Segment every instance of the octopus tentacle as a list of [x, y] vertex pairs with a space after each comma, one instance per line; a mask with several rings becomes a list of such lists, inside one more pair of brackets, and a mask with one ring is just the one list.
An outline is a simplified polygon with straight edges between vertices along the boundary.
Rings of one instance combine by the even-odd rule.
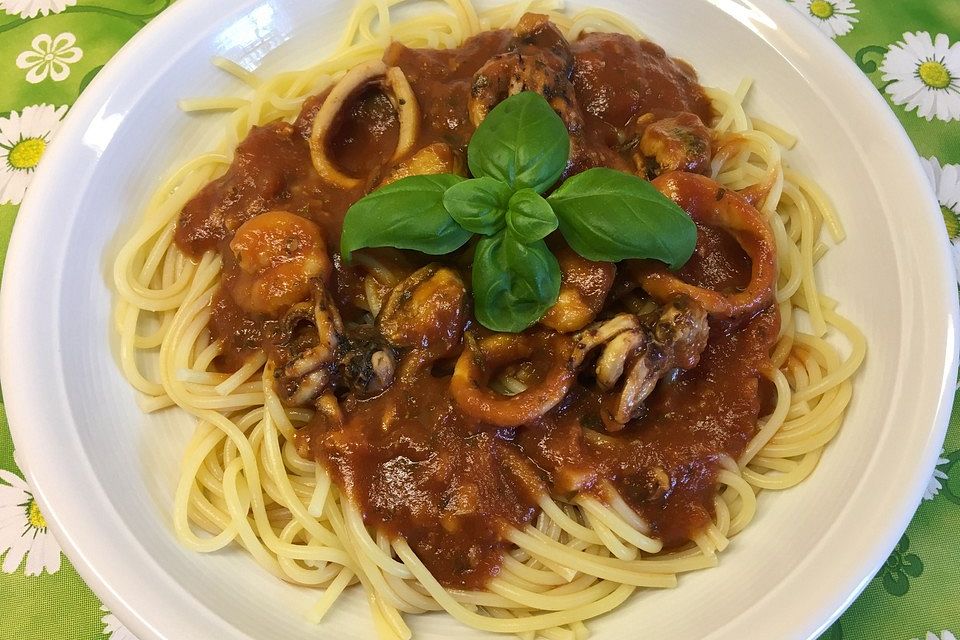
[[633, 314], [622, 313], [609, 320], [595, 323], [574, 336], [574, 344], [572, 357], [575, 367], [579, 367], [594, 348], [607, 343], [623, 332], [638, 329], [640, 325], [637, 317]]
[[[594, 349], [601, 349], [595, 368], [597, 386], [603, 393], [601, 418], [607, 431], [618, 431], [639, 414], [644, 402], [661, 379], [674, 369], [690, 369], [696, 366], [709, 336], [706, 312], [700, 307], [686, 299], [676, 299], [664, 306], [652, 325], [633, 314], [623, 313], [605, 321], [597, 322], [574, 336], [574, 363], [580, 368]], [[613, 388], [622, 381], [622, 387], [618, 392]]]
[[[282, 352], [271, 357], [271, 366], [274, 370], [274, 387], [290, 406], [305, 406], [318, 397], [330, 385], [338, 347], [343, 338], [343, 324], [336, 306], [326, 290], [321, 287], [315, 294], [313, 302], [303, 302], [292, 306], [281, 321], [281, 331], [285, 338]], [[310, 346], [299, 348], [295, 345], [298, 329], [301, 325], [312, 325]]]
[[643, 331], [637, 328], [624, 331], [610, 341], [598, 360], [596, 368], [596, 379], [598, 387], [603, 391], [608, 391], [612, 389], [623, 374], [629, 355], [644, 349], [647, 343], [647, 338]]

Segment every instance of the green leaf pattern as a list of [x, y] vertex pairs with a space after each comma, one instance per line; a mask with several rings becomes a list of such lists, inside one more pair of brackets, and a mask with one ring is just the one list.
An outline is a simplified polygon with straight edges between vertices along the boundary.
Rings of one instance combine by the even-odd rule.
[[920, 577], [924, 569], [923, 561], [915, 553], [909, 553], [910, 545], [909, 537], [904, 534], [884, 564], [880, 572], [881, 580], [884, 589], [891, 595], [902, 597], [910, 590], [910, 579]]
[[[898, 116], [919, 150], [941, 206], [947, 233], [956, 241], [960, 196], [960, 115], [955, 106], [960, 97], [960, 3], [953, 0], [799, 0], [790, 3], [853, 58]], [[10, 152], [22, 136], [11, 134], [13, 121], [42, 108], [49, 130], [37, 134], [44, 144], [30, 143], [14, 154], [14, 162], [37, 164], [67, 109], [102, 67], [133, 34], [168, 5], [171, 0], [0, 0], [0, 256], [2, 260], [20, 199], [33, 171], [23, 171], [14, 186], [2, 171], [11, 169]], [[864, 593], [822, 637], [831, 640], [956, 640], [960, 629], [960, 565], [960, 405], [956, 405], [944, 452], [939, 456], [924, 500], [907, 532]], [[0, 572], [0, 607], [4, 613], [0, 636], [25, 640], [136, 639], [89, 591], [66, 558], [51, 552], [37, 556], [41, 568], [28, 574], [26, 556], [19, 558], [10, 573]], [[0, 541], [22, 532], [32, 510], [34, 525], [42, 518], [16, 466], [2, 402], [0, 403]], [[30, 53], [48, 49], [61, 61], [43, 70]], [[10, 547], [0, 544], [0, 566], [11, 562]], [[808, 43], [811, 50], [830, 44], [820, 40]], [[17, 501], [8, 508], [2, 506], [5, 497]], [[33, 68], [35, 83], [26, 79]]]

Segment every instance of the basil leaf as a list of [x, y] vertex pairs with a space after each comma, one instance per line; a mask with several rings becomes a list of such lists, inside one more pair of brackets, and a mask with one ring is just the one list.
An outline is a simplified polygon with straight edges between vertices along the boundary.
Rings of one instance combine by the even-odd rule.
[[667, 263], [671, 269], [677, 269], [687, 261], [695, 248], [697, 232], [694, 222], [677, 204], [661, 193], [650, 183], [635, 176], [606, 168], [592, 168], [568, 179], [547, 198], [559, 220], [560, 231], [572, 249], [587, 259], [601, 261], [618, 261], [630, 258], [652, 258]]
[[516, 241], [509, 234], [501, 233], [495, 236], [482, 238], [477, 244], [472, 273], [472, 281], [475, 315], [480, 323], [491, 330], [516, 333], [522, 331], [540, 319], [544, 314], [558, 299], [561, 278], [558, 262], [542, 240], [526, 245]]
[[343, 258], [349, 262], [352, 251], [366, 247], [391, 247], [416, 250], [433, 255], [440, 255], [452, 252], [466, 243], [473, 234], [459, 226], [442, 205], [443, 194], [447, 189], [463, 180], [458, 176], [447, 174], [408, 176], [374, 191], [354, 203], [348, 210], [344, 221], [340, 248]]
[[506, 217], [507, 226], [515, 238], [524, 243], [531, 243], [544, 238], [556, 229], [558, 225], [557, 217], [547, 201], [541, 196], [531, 189], [522, 189], [513, 194], [509, 201], [509, 207]]
[[469, 231], [485, 235], [492, 235], [503, 229], [505, 222], [504, 220], [511, 195], [511, 190], [507, 185], [490, 177], [481, 177], [460, 182], [450, 187], [443, 195], [443, 205], [454, 220]]
[[554, 184], [566, 167], [570, 144], [569, 135], [563, 122], [541, 95], [531, 92], [523, 92], [505, 99], [493, 109], [481, 123], [470, 140], [468, 147], [468, 163], [471, 173], [477, 177], [489, 177], [505, 183], [515, 189], [530, 188], [541, 193]]

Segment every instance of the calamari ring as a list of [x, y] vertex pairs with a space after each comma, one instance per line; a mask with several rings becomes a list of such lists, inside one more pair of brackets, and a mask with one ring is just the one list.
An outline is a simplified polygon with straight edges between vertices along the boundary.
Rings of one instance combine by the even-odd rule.
[[360, 88], [375, 81], [380, 81], [397, 112], [400, 127], [398, 141], [392, 160], [396, 160], [405, 155], [412, 149], [419, 133], [420, 115], [419, 105], [410, 85], [401, 69], [397, 67], [389, 67], [380, 60], [372, 60], [354, 67], [334, 86], [315, 116], [309, 142], [311, 160], [318, 174], [330, 183], [346, 188], [357, 187], [362, 179], [346, 175], [336, 167], [327, 154], [327, 137], [332, 130], [336, 116], [349, 98]]
[[737, 194], [709, 178], [699, 175], [676, 171], [663, 174], [652, 181], [655, 187], [674, 201], [696, 221], [723, 229], [731, 234], [751, 260], [751, 279], [743, 291], [727, 294], [685, 283], [663, 265], [651, 261], [641, 266], [636, 262], [631, 270], [639, 276], [640, 285], [651, 296], [664, 303], [681, 296], [690, 298], [714, 317], [728, 318], [752, 314], [768, 306], [774, 299], [777, 271], [777, 262], [773, 235], [758, 210]]
[[[468, 339], [455, 367], [450, 386], [451, 395], [466, 415], [498, 427], [512, 427], [531, 422], [544, 415], [565, 397], [573, 382], [576, 374], [571, 358], [571, 340], [560, 334], [552, 334], [545, 343], [531, 335], [513, 334], [496, 334], [478, 342]], [[495, 392], [488, 387], [491, 375], [499, 368], [507, 364], [528, 358], [535, 353], [545, 353], [550, 357], [551, 367], [542, 381], [512, 396], [505, 396]]]

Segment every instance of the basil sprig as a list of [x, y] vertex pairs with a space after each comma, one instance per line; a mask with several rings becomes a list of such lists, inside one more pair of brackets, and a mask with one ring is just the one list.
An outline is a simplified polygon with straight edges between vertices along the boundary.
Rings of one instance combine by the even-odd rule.
[[628, 174], [607, 168], [594, 168], [569, 178], [549, 196], [548, 201], [559, 220], [560, 231], [571, 248], [584, 257], [591, 260], [618, 261], [638, 257], [657, 259], [668, 264], [671, 269], [679, 269], [691, 256], [696, 240], [696, 226], [680, 207], [660, 193], [651, 183]]
[[534, 92], [523, 92], [503, 101], [492, 110], [477, 129], [468, 144], [468, 165], [472, 175], [490, 177], [516, 189], [530, 188], [540, 194], [554, 184], [565, 169], [569, 154], [570, 140], [566, 127], [544, 98]]
[[691, 257], [696, 241], [696, 225], [679, 206], [640, 177], [605, 168], [589, 169], [566, 180], [546, 198], [542, 195], [554, 185], [567, 166], [571, 142], [563, 122], [541, 95], [524, 91], [501, 102], [486, 117], [472, 137], [467, 152], [472, 180], [449, 174], [411, 176], [391, 183], [354, 202], [345, 216], [340, 253], [349, 262], [351, 252], [360, 248], [390, 246], [441, 256], [463, 246], [476, 234], [481, 236], [474, 252], [472, 281], [475, 315], [480, 324], [497, 331], [520, 332], [539, 320], [558, 299], [561, 277], [559, 264], [543, 240], [557, 228], [574, 251], [593, 261], [618, 261], [630, 258], [654, 258], [677, 270]]
[[442, 203], [449, 215], [462, 227], [473, 233], [492, 235], [502, 230], [505, 224], [505, 219], [512, 191], [508, 185], [490, 177], [480, 177], [461, 182], [451, 187], [443, 194]]
[[478, 321], [485, 326], [497, 331], [520, 332], [541, 318], [558, 298], [561, 276], [558, 262], [542, 239], [526, 244], [517, 240], [512, 234], [499, 234], [482, 238], [477, 243], [473, 266], [472, 282], [475, 314]]
[[460, 176], [447, 174], [411, 176], [391, 183], [363, 197], [350, 207], [345, 218], [341, 238], [341, 254], [348, 261], [353, 250], [368, 247], [391, 247], [414, 250], [433, 255], [447, 254], [466, 244], [473, 234], [452, 218], [443, 205], [443, 197], [450, 188], [464, 181]]

